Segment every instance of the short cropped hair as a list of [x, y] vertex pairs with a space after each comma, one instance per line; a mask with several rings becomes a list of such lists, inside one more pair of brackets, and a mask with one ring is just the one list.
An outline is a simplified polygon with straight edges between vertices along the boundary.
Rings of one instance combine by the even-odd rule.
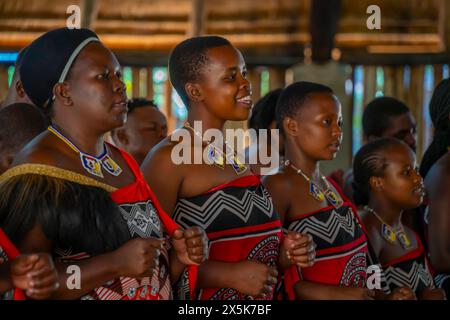
[[153, 100], [145, 99], [147, 98], [143, 98], [137, 97], [139, 98], [134, 98], [129, 100], [128, 103], [128, 114], [130, 114], [135, 110], [138, 108], [147, 107], [152, 107], [158, 109], [158, 107], [154, 102]]
[[197, 81], [204, 68], [208, 63], [207, 49], [223, 46], [233, 46], [227, 39], [217, 36], [202, 36], [187, 39], [178, 44], [172, 51], [170, 55], [168, 64], [169, 68], [170, 80], [173, 86], [181, 98], [187, 108], [189, 108], [189, 99], [185, 87], [187, 83]]
[[389, 128], [390, 124], [390, 120], [394, 117], [410, 112], [410, 109], [402, 102], [392, 97], [378, 97], [368, 103], [363, 113], [362, 119], [362, 123], [363, 133], [365, 137], [373, 136], [376, 137], [381, 137], [385, 131]]
[[299, 82], [296, 82], [292, 84], [285, 88], [278, 99], [276, 110], [276, 119], [278, 128], [283, 132], [283, 120], [287, 117], [293, 118], [296, 115], [308, 96], [313, 93], [320, 92], [325, 93], [334, 94], [333, 90], [329, 87], [321, 84], [303, 81]]

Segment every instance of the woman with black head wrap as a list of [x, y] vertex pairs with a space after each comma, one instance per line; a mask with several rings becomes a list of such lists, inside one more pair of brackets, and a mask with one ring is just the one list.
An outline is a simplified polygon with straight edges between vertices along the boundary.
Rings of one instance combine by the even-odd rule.
[[431, 262], [438, 274], [435, 278], [435, 283], [446, 291], [447, 297], [450, 293], [450, 184], [450, 79], [445, 79], [438, 84], [434, 91], [430, 104], [430, 114], [435, 130], [433, 141], [425, 153], [420, 169], [420, 173], [425, 179], [425, 185], [427, 196], [426, 201], [427, 205], [424, 211], [424, 215], [425, 233], [424, 237], [428, 246]]
[[[36, 106], [43, 109], [51, 118], [51, 126], [26, 146], [16, 158], [11, 168], [0, 177], [0, 225], [22, 252], [44, 251], [53, 254], [59, 273], [60, 287], [54, 298], [61, 299], [169, 299], [173, 297], [171, 283], [178, 278], [186, 265], [190, 265], [185, 275], [191, 280], [189, 289], [193, 290], [195, 267], [206, 255], [206, 239], [202, 230], [193, 228], [182, 231], [162, 210], [133, 158], [125, 152], [105, 142], [102, 136], [107, 132], [124, 124], [127, 113], [127, 99], [117, 59], [99, 40], [96, 34], [88, 29], [72, 30], [63, 28], [48, 32], [31, 43], [24, 57], [20, 73], [25, 91]], [[74, 282], [66, 270], [68, 264], [80, 267], [79, 279]]]

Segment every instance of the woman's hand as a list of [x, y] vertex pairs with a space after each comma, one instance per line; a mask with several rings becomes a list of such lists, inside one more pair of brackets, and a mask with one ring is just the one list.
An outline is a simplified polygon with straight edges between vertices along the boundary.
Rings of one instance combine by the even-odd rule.
[[195, 226], [184, 230], [179, 229], [175, 231], [172, 237], [172, 243], [177, 255], [178, 260], [182, 263], [186, 265], [198, 265], [207, 259], [209, 252], [208, 239], [204, 230], [199, 227]]
[[21, 255], [11, 261], [10, 262], [10, 272], [11, 282], [14, 287], [22, 289], [29, 298], [34, 299], [47, 299], [59, 288], [58, 275], [50, 255], [46, 253], [39, 253], [35, 254], [27, 254]]
[[280, 264], [285, 268], [292, 264], [294, 264], [301, 268], [305, 268], [310, 267], [314, 265], [315, 253], [315, 249], [316, 245], [313, 241], [311, 236], [306, 234], [302, 234], [297, 232], [290, 231], [285, 237], [283, 242], [281, 256], [286, 256], [288, 263], [282, 262], [280, 259]]
[[399, 287], [397, 288], [396, 288], [387, 296], [387, 300], [417, 300], [415, 293], [413, 292], [411, 288], [407, 287]]
[[120, 276], [125, 276], [133, 278], [141, 278], [152, 275], [154, 269], [158, 267], [159, 263], [159, 259], [164, 240], [151, 237], [149, 238], [137, 238], [130, 240], [113, 252], [111, 261], [117, 264], [117, 274]]
[[259, 262], [250, 260], [239, 262], [234, 265], [235, 283], [233, 288], [247, 295], [255, 297], [264, 297], [266, 294], [270, 294], [277, 283], [278, 272], [275, 268]]
[[431, 287], [423, 289], [420, 295], [420, 299], [423, 300], [446, 300], [446, 297], [445, 292], [443, 289], [439, 288], [429, 288]]

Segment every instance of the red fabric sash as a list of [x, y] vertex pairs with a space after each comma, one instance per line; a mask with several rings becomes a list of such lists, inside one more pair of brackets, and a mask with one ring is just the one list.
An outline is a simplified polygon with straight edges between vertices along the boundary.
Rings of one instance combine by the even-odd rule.
[[[172, 236], [176, 229], [183, 229], [177, 224], [171, 218], [162, 208], [153, 192], [146, 182], [140, 169], [139, 166], [133, 157], [121, 149], [117, 148], [129, 166], [136, 178], [135, 182], [116, 191], [110, 194], [113, 201], [119, 204], [129, 202], [142, 201], [150, 199], [155, 207], [164, 226], [169, 236]], [[189, 265], [188, 269], [190, 293], [191, 299], [195, 299], [195, 291], [198, 272], [198, 266], [194, 265]], [[110, 145], [115, 148], [114, 146]]]
[[[0, 227], [0, 247], [3, 249], [7, 256], [10, 261], [16, 258], [20, 254], [18, 250], [15, 246], [9, 239]], [[14, 294], [13, 299], [16, 300], [26, 300], [26, 299], [25, 295], [21, 289], [15, 288], [14, 290]]]

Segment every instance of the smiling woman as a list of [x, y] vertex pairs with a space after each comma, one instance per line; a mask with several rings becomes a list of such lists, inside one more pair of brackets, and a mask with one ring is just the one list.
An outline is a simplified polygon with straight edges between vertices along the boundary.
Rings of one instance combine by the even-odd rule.
[[[29, 45], [20, 72], [24, 87], [32, 102], [49, 115], [52, 123], [48, 130], [35, 138], [16, 158], [10, 170], [0, 177], [0, 221], [6, 233], [23, 252], [48, 252], [56, 257], [60, 287], [54, 298], [115, 299], [169, 299], [173, 297], [171, 282], [176, 280], [186, 266], [190, 265], [188, 275], [192, 275], [196, 264], [201, 263], [207, 253], [205, 233], [198, 228], [187, 228], [183, 231], [164, 213], [152, 191], [145, 182], [135, 160], [125, 152], [105, 142], [102, 136], [107, 132], [124, 124], [127, 117], [127, 99], [118, 61], [111, 51], [102, 44], [95, 33], [87, 29], [74, 30], [58, 29], [44, 34]], [[68, 262], [78, 265], [82, 274], [80, 290], [71, 290], [66, 286]], [[190, 277], [189, 289], [193, 290], [196, 278]]]
[[[282, 243], [281, 226], [278, 215], [274, 209], [270, 197], [257, 176], [251, 173], [246, 166], [237, 166], [235, 162], [212, 161], [211, 163], [191, 164], [195, 162], [176, 164], [172, 156], [177, 145], [174, 134], [165, 139], [149, 153], [142, 166], [146, 180], [151, 185], [161, 202], [162, 207], [183, 227], [199, 226], [205, 229], [210, 239], [210, 259], [199, 268], [199, 286], [201, 290], [195, 298], [204, 300], [271, 299], [276, 295], [275, 289], [277, 282], [277, 266]], [[201, 122], [203, 130], [214, 129], [220, 132], [227, 120], [247, 120], [252, 105], [250, 84], [247, 78], [247, 68], [242, 55], [228, 40], [213, 35], [188, 39], [178, 44], [172, 52], [169, 61], [170, 80], [188, 108], [188, 121], [184, 129], [187, 134], [189, 154], [194, 156], [198, 151], [211, 150], [207, 141], [203, 141], [202, 133], [197, 131], [194, 122]], [[299, 242], [306, 247], [312, 246], [308, 238], [297, 234], [297, 239], [291, 240], [293, 246]], [[308, 261], [308, 253], [291, 253], [294, 261]], [[218, 148], [213, 150], [213, 154], [229, 154]]]

